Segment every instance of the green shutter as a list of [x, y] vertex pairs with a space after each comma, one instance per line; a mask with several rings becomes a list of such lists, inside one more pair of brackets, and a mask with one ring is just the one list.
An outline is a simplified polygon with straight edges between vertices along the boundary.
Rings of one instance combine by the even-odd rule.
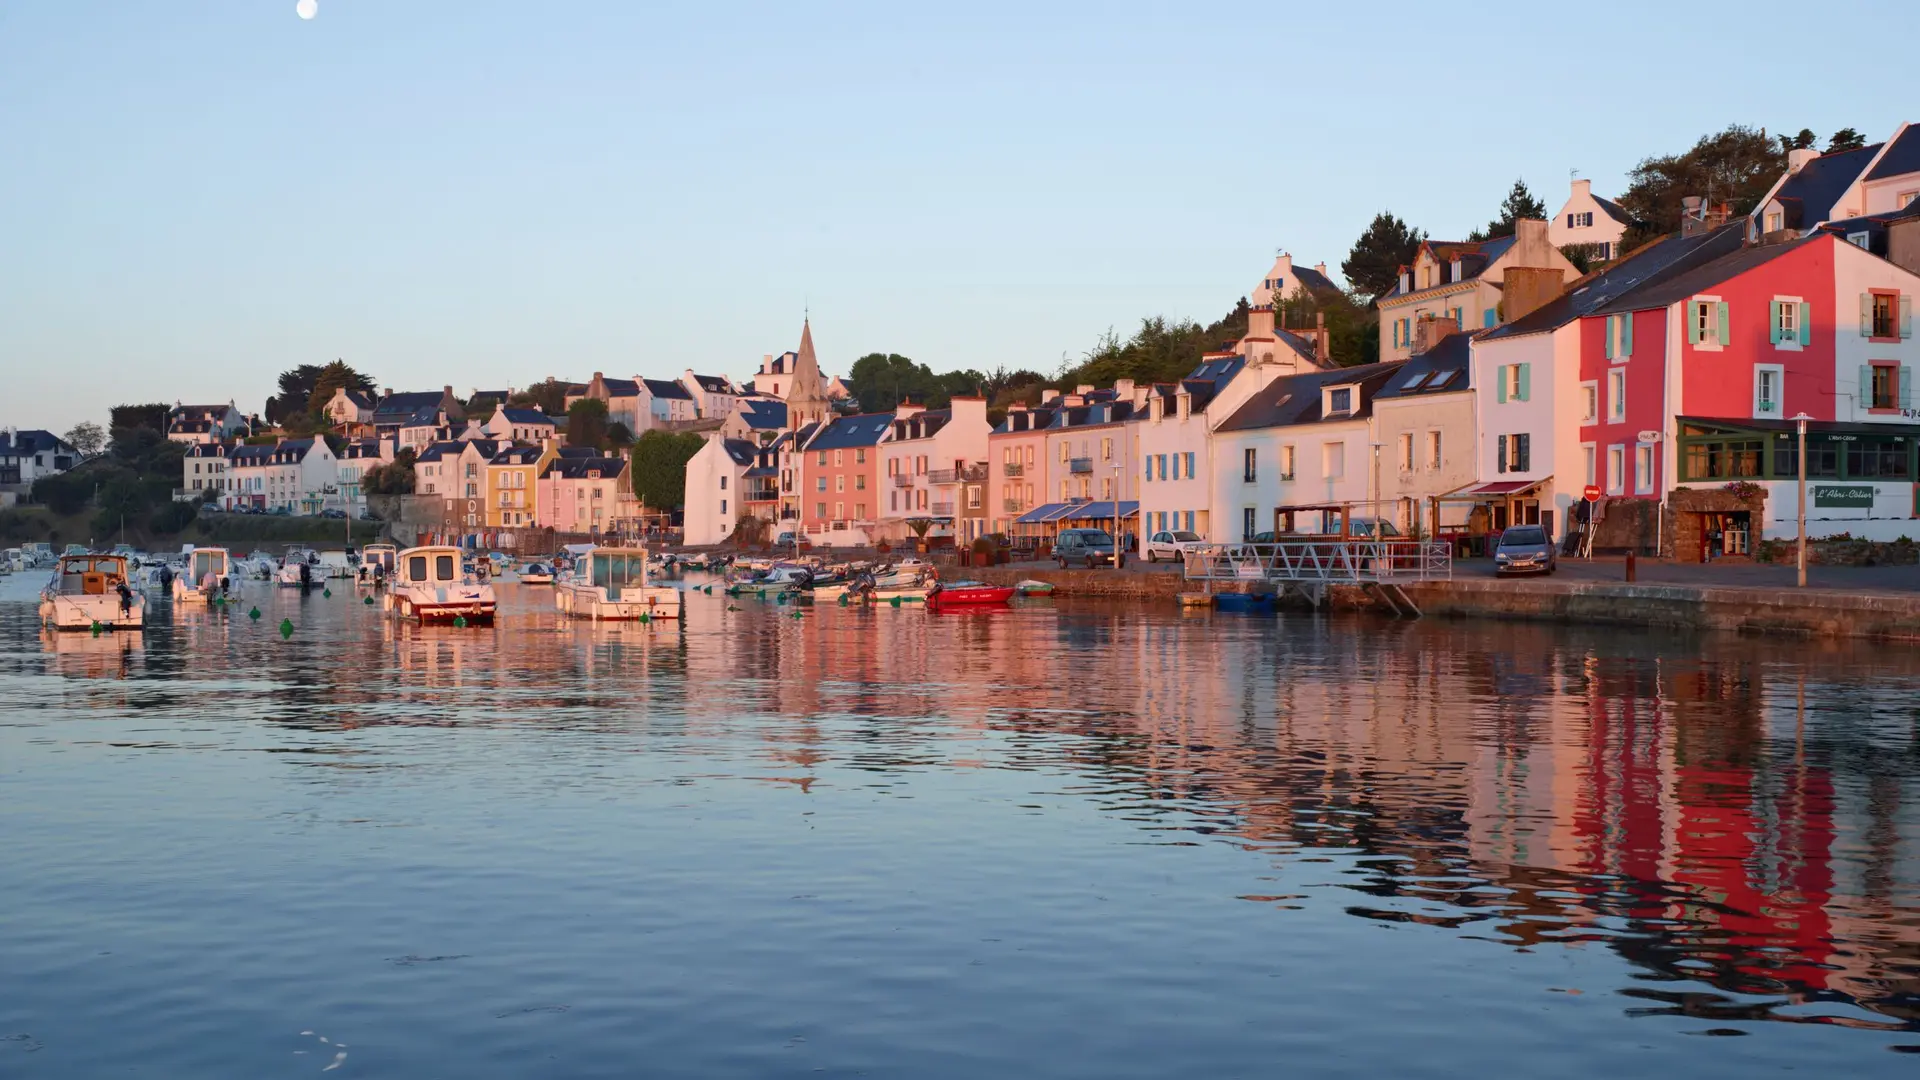
[[1604, 322], [1605, 330], [1603, 351], [1605, 359], [1612, 360], [1615, 355], [1615, 345], [1616, 323], [1618, 316], [1608, 316]]
[[1717, 303], [1717, 343], [1723, 347], [1729, 344], [1730, 340], [1729, 327], [1729, 308], [1727, 303], [1723, 301]]
[[1797, 323], [1798, 339], [1800, 345], [1807, 346], [1811, 344], [1811, 304], [1807, 302], [1801, 302], [1799, 306]]
[[1488, 308], [1483, 310], [1483, 327], [1488, 328], [1494, 327], [1497, 323], [1497, 311], [1493, 308]]
[[1868, 293], [1861, 293], [1860, 298], [1860, 312], [1859, 337], [1871, 337], [1872, 324], [1872, 296]]
[[1530, 401], [1530, 363], [1523, 363], [1518, 365], [1518, 392], [1517, 396], [1520, 401]]
[[1507, 399], [1507, 383], [1506, 370], [1504, 366], [1496, 369], [1496, 399], [1498, 403], [1505, 403]]
[[1507, 452], [1508, 436], [1500, 435], [1497, 439], [1497, 472], [1504, 474], [1507, 470]]
[[1619, 316], [1621, 320], [1621, 340], [1619, 350], [1621, 356], [1630, 358], [1633, 351], [1633, 312], [1627, 312]]
[[1859, 385], [1857, 399], [1857, 408], [1863, 410], [1873, 406], [1873, 385], [1872, 378], [1873, 374], [1871, 365], [1860, 365], [1859, 370]]
[[1699, 344], [1701, 340], [1699, 313], [1702, 303], [1690, 301], [1684, 305], [1684, 310], [1687, 327], [1688, 340], [1690, 344]]
[[1897, 391], [1898, 395], [1898, 404], [1901, 409], [1912, 409], [1911, 385], [1913, 368], [1903, 365], [1899, 370]]
[[1781, 327], [1782, 311], [1785, 306], [1783, 302], [1775, 301], [1770, 304], [1769, 315], [1769, 337], [1770, 343], [1776, 346], [1781, 343]]
[[1899, 334], [1900, 338], [1907, 339], [1912, 338], [1912, 297], [1903, 294], [1898, 300]]

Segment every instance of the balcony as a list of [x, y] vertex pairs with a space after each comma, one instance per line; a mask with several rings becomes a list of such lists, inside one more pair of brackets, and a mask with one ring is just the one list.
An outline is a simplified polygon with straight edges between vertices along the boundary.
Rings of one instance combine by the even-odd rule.
[[893, 475], [892, 480], [894, 486], [898, 488], [909, 488], [913, 486], [914, 478], [911, 474], [905, 473], [898, 473]]
[[1022, 513], [1027, 508], [1023, 499], [1008, 498], [1003, 500], [1003, 513], [1015, 514]]
[[770, 502], [778, 499], [779, 493], [775, 486], [770, 485], [762, 486], [749, 486], [743, 490], [743, 498], [748, 502]]
[[929, 471], [926, 475], [929, 483], [933, 485], [947, 485], [959, 482], [959, 475], [956, 469], [938, 469]]
[[1003, 475], [1007, 477], [1022, 477], [1024, 474], [1024, 465], [1020, 462], [1003, 462]]
[[1093, 470], [1093, 460], [1089, 457], [1077, 457], [1069, 460], [1069, 471], [1074, 474], [1090, 474]]
[[955, 512], [955, 503], [951, 501], [935, 502], [931, 504], [931, 515], [936, 518], [951, 518]]
[[943, 485], [967, 482], [968, 483], [986, 481], [988, 472], [986, 463], [978, 463], [957, 469], [932, 470], [927, 475], [929, 483], [936, 485]]

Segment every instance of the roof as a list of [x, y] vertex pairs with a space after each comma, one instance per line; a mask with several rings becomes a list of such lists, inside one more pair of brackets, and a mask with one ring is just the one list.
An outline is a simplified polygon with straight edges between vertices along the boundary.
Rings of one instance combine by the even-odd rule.
[[541, 447], [527, 446], [508, 446], [500, 449], [490, 460], [489, 464], [500, 465], [525, 465], [535, 463], [544, 452]]
[[1448, 335], [1427, 351], [1411, 357], [1374, 395], [1375, 401], [1422, 396], [1436, 393], [1464, 391], [1470, 389], [1471, 332], [1457, 332]]
[[[1230, 431], [1313, 423], [1326, 419], [1338, 422], [1363, 419], [1371, 414], [1371, 401], [1376, 391], [1404, 365], [1396, 361], [1322, 371], [1306, 372], [1279, 378], [1253, 395], [1215, 431]], [[1353, 413], [1335, 417], [1322, 417], [1322, 388], [1356, 383], [1360, 388], [1360, 398]]]
[[829, 422], [805, 447], [811, 451], [876, 445], [887, 432], [894, 418], [894, 413], [875, 413], [840, 417]]
[[418, 411], [410, 415], [400, 424], [404, 427], [432, 427], [439, 426], [442, 422], [440, 410], [436, 407]]
[[538, 409], [502, 407], [496, 411], [496, 416], [503, 418], [509, 423], [520, 424], [554, 424], [554, 420]]
[[350, 460], [361, 460], [381, 457], [381, 446], [379, 441], [371, 439], [349, 440], [342, 448], [339, 458]]
[[644, 384], [651, 395], [656, 398], [678, 399], [692, 401], [692, 395], [685, 386], [676, 381], [669, 380], [643, 379]]
[[1301, 358], [1311, 361], [1316, 361], [1316, 355], [1314, 345], [1307, 340], [1285, 329], [1276, 328], [1275, 336], [1278, 341], [1289, 348]]
[[[185, 456], [202, 458], [213, 457], [228, 457], [229, 449], [221, 443], [197, 443], [188, 446]], [[0, 453], [5, 453], [4, 444], [0, 442]]]
[[729, 380], [723, 377], [708, 376], [695, 374], [693, 378], [704, 391], [715, 393], [733, 393], [733, 387]]
[[1740, 251], [1745, 239], [1744, 223], [1735, 222], [1696, 236], [1667, 236], [1628, 255], [1611, 266], [1576, 280], [1563, 294], [1538, 309], [1481, 335], [1484, 340], [1497, 340], [1546, 332], [1619, 301], [1632, 299], [1634, 291], [1656, 285], [1713, 260]]
[[1311, 291], [1328, 290], [1339, 290], [1337, 286], [1324, 274], [1312, 267], [1295, 266], [1292, 271], [1300, 285]]
[[564, 457], [555, 459], [548, 466], [542, 477], [569, 479], [594, 479], [587, 474], [596, 470], [602, 478], [616, 478], [625, 470], [626, 460], [618, 457], [596, 456], [589, 457]]
[[465, 451], [466, 443], [458, 441], [438, 441], [431, 444], [419, 451], [415, 461], [422, 462], [432, 462], [457, 457]]
[[[1052, 430], [1125, 422], [1142, 413], [1131, 400], [1120, 401], [1100, 400], [1085, 405], [1060, 407], [1055, 410], [1051, 423], [1047, 426]], [[1111, 398], [1110, 391], [1104, 397]], [[1101, 394], [1097, 391], [1090, 397]]]
[[1817, 157], [1803, 164], [1800, 170], [1785, 179], [1775, 193], [1774, 199], [1782, 203], [1787, 213], [1786, 227], [1806, 229], [1829, 219], [1835, 203], [1854, 182], [1885, 143], [1876, 143], [1859, 149]]
[[638, 396], [639, 390], [639, 381], [634, 379], [613, 379], [602, 376], [601, 380], [603, 386], [610, 397], [621, 397]]
[[1867, 174], [1866, 180], [1880, 180], [1920, 171], [1920, 124], [1907, 124], [1895, 138], [1885, 153]]
[[379, 399], [374, 406], [376, 422], [387, 417], [391, 423], [401, 421], [424, 409], [438, 409], [444, 400], [444, 391], [391, 393]]
[[737, 466], [748, 466], [753, 464], [757, 458], [758, 447], [751, 440], [737, 439], [726, 439], [722, 441], [724, 451]]
[[276, 447], [272, 445], [247, 445], [243, 444], [232, 448], [228, 456], [231, 465], [235, 467], [264, 466], [271, 462]]
[[599, 456], [599, 452], [596, 448], [588, 447], [565, 446], [557, 449], [556, 453], [559, 457], [573, 459], [594, 457]]
[[1633, 215], [1617, 202], [1597, 195], [1592, 195], [1594, 201], [1612, 219], [1622, 224], [1631, 224], [1634, 220]]
[[787, 424], [788, 411], [784, 402], [764, 399], [743, 399], [739, 412], [748, 427], [757, 430], [773, 430], [783, 428]]
[[169, 433], [198, 433], [210, 431], [214, 425], [211, 421], [203, 419], [180, 419], [172, 421], [169, 427]]
[[1867, 241], [1864, 249], [1883, 257], [1889, 256], [1887, 230], [1891, 224], [1909, 219], [1920, 218], [1920, 200], [1916, 200], [1904, 208], [1885, 213], [1827, 222], [1819, 227], [1849, 240], [1863, 233]]
[[482, 390], [476, 389], [468, 400], [472, 404], [495, 403], [503, 403], [512, 396], [512, 392], [508, 390]]
[[358, 408], [369, 409], [375, 408], [376, 398], [369, 392], [348, 388], [340, 388], [348, 400]]
[[1425, 241], [1421, 247], [1431, 251], [1437, 260], [1444, 264], [1458, 260], [1461, 264], [1461, 273], [1458, 278], [1421, 289], [1417, 288], [1403, 292], [1397, 282], [1382, 298], [1413, 294], [1477, 279], [1484, 270], [1508, 251], [1516, 241], [1515, 235], [1480, 242], [1458, 241]]
[[1615, 302], [1590, 310], [1587, 314], [1606, 314], [1662, 307], [1685, 299], [1798, 249], [1809, 243], [1828, 238], [1826, 234], [1815, 235], [1786, 242], [1747, 247], [1703, 264], [1691, 264], [1681, 273], [1662, 276], [1660, 280], [1629, 292]]

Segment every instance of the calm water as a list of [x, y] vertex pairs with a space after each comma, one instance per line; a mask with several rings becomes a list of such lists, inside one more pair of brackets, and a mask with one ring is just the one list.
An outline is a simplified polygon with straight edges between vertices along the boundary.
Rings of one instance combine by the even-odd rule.
[[1841, 647], [1499, 625], [1188, 616], [1160, 608], [1043, 603], [994, 614], [806, 609], [696, 595], [684, 627], [594, 628], [551, 618], [545, 592], [507, 585], [498, 629], [396, 628], [354, 598], [252, 593], [264, 616], [168, 613], [137, 638], [41, 637], [20, 578], [0, 586], [0, 1076], [632, 1077], [1632, 1076], [1655, 1068], [1694, 1076], [1916, 1074], [1920, 1047], [1920, 657], [1902, 646]]

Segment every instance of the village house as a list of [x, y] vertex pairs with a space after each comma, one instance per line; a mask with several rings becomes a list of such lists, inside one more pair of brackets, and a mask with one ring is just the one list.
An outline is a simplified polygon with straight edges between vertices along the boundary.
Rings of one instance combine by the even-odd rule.
[[1342, 509], [1350, 506], [1355, 517], [1371, 519], [1378, 492], [1370, 455], [1372, 399], [1402, 365], [1389, 363], [1302, 373], [1278, 378], [1256, 392], [1214, 428], [1215, 457], [1219, 464], [1213, 475], [1212, 530], [1205, 538], [1214, 542], [1249, 542], [1264, 534], [1327, 534], [1343, 528]]
[[619, 423], [636, 435], [641, 429], [643, 412], [640, 379], [609, 379], [601, 372], [595, 372], [587, 383], [570, 386], [565, 398], [565, 404], [568, 410], [582, 400], [597, 400], [606, 405], [608, 424]]
[[700, 375], [687, 368], [678, 382], [691, 396], [697, 416], [704, 419], [723, 419], [731, 415], [739, 408], [742, 397], [741, 391], [727, 377]]
[[439, 410], [424, 410], [409, 419], [397, 429], [395, 441], [398, 448], [421, 452], [434, 443], [466, 441], [489, 438], [488, 433], [479, 421], [471, 418], [459, 419]]
[[536, 408], [511, 407], [503, 404], [498, 406], [483, 427], [486, 436], [510, 442], [540, 444], [556, 436], [557, 428], [555, 421]]
[[1511, 236], [1483, 242], [1425, 241], [1409, 266], [1403, 267], [1395, 287], [1377, 300], [1380, 324], [1379, 360], [1404, 360], [1417, 351], [1414, 330], [1423, 316], [1451, 319], [1461, 328], [1490, 328], [1512, 319], [1519, 313], [1503, 299], [1514, 271], [1533, 271], [1529, 277], [1558, 274], [1558, 281], [1570, 281], [1579, 275], [1577, 269], [1548, 239], [1548, 222], [1524, 218], [1515, 222], [1516, 232]]
[[1283, 251], [1277, 257], [1272, 267], [1259, 285], [1252, 292], [1249, 299], [1253, 308], [1272, 307], [1279, 301], [1295, 300], [1322, 291], [1339, 291], [1339, 287], [1328, 277], [1326, 263], [1320, 263], [1310, 268], [1295, 266], [1291, 255]]
[[364, 485], [366, 474], [371, 470], [392, 463], [396, 449], [392, 442], [368, 437], [349, 439], [338, 453], [336, 488], [344, 510], [354, 516], [363, 515], [367, 509]]
[[[733, 534], [738, 521], [752, 510], [745, 500], [748, 470], [771, 469], [771, 461], [762, 462], [762, 445], [754, 440], [730, 438], [714, 433], [708, 437], [704, 446], [687, 462], [683, 528], [684, 543], [696, 546], [719, 544]], [[777, 485], [762, 483], [756, 486], [755, 504], [771, 518], [777, 499]], [[773, 499], [764, 498], [770, 487], [775, 491]], [[770, 479], [764, 472], [755, 479]]]
[[637, 526], [639, 518], [639, 506], [628, 479], [628, 463], [625, 458], [600, 456], [556, 456], [545, 465], [539, 480], [537, 511], [539, 524], [562, 533], [598, 536], [614, 535]]
[[1435, 529], [1459, 529], [1465, 526], [1469, 508], [1459, 501], [1443, 501], [1443, 497], [1470, 487], [1477, 478], [1475, 403], [1471, 385], [1471, 333], [1455, 331], [1449, 319], [1439, 340], [1415, 355], [1374, 394], [1372, 443], [1383, 457], [1378, 472], [1376, 493], [1382, 516], [1404, 535], [1434, 535]]
[[377, 403], [375, 397], [369, 392], [337, 386], [333, 395], [321, 408], [331, 428], [348, 437], [372, 436], [374, 427], [374, 417]]
[[[924, 520], [932, 523], [928, 536], [955, 537], [966, 485], [985, 485], [985, 469], [977, 467], [986, 457], [992, 426], [986, 421], [986, 401], [977, 397], [955, 397], [946, 409], [927, 410], [907, 402], [895, 409], [891, 435], [883, 447], [885, 494], [875, 497], [879, 520], [876, 538], [898, 543], [913, 537], [909, 521]], [[984, 503], [984, 489], [976, 496]]]
[[167, 438], [171, 441], [187, 444], [218, 442], [228, 442], [242, 435], [247, 429], [247, 419], [233, 403], [209, 405], [185, 405], [177, 403], [169, 412]]
[[539, 480], [547, 465], [558, 457], [557, 440], [550, 436], [539, 445], [501, 445], [485, 467], [485, 525], [490, 528], [527, 528], [537, 525]]
[[837, 417], [822, 424], [804, 445], [801, 466], [802, 489], [800, 493], [801, 526], [811, 542], [824, 546], [860, 546], [874, 541], [881, 496], [880, 445], [891, 435], [894, 413], [876, 413]]
[[227, 489], [229, 448], [225, 444], [196, 442], [188, 445], [182, 461], [182, 485], [175, 495], [177, 500], [211, 499], [217, 502]]
[[1051, 425], [1056, 409], [1051, 406], [1029, 407], [1021, 402], [1009, 407], [1004, 417], [989, 436], [987, 458], [989, 466], [986, 496], [991, 511], [990, 528], [993, 533], [1011, 534], [1017, 518], [1042, 504], [1046, 491], [1045, 471], [1046, 429]]
[[450, 419], [465, 419], [465, 414], [462, 405], [454, 395], [450, 385], [437, 392], [400, 392], [386, 391], [377, 399], [370, 421], [376, 438], [398, 440], [399, 429], [421, 413], [443, 414]]
[[1572, 179], [1570, 194], [1558, 213], [1548, 221], [1548, 241], [1557, 249], [1579, 244], [1589, 251], [1594, 265], [1611, 260], [1621, 254], [1618, 245], [1627, 228], [1632, 224], [1632, 216], [1619, 204], [1592, 193], [1590, 179]]
[[487, 483], [486, 468], [503, 444], [491, 439], [436, 441], [418, 453], [415, 463], [415, 495], [433, 495], [446, 499], [475, 503], [458, 516], [474, 515], [476, 520], [470, 523], [477, 526], [482, 521], [480, 501], [484, 499]]
[[1047, 475], [1041, 493], [1051, 500], [1020, 515], [1013, 523], [1025, 531], [1051, 535], [1066, 527], [1092, 527], [1109, 529], [1121, 543], [1131, 542], [1137, 530], [1139, 471], [1134, 419], [1144, 416], [1149, 389], [1122, 378], [1109, 390], [1082, 384], [1072, 394], [1058, 394], [1042, 401], [1056, 406], [1046, 433], [1041, 465]]
[[775, 399], [756, 397], [743, 397], [738, 399], [738, 407], [724, 417], [719, 433], [722, 437], [753, 440], [758, 443], [769, 442], [788, 427], [788, 412], [785, 402]]
[[1920, 125], [1902, 123], [1889, 140], [1849, 151], [1824, 155], [1810, 148], [1788, 151], [1787, 170], [1748, 216], [1748, 237], [1753, 240], [1785, 232], [1803, 236], [1824, 224], [1899, 213], [1920, 203]]
[[35, 480], [72, 469], [79, 460], [79, 451], [63, 439], [45, 429], [0, 429], [0, 488], [12, 488], [10, 495], [17, 496], [29, 490]]
[[273, 445], [236, 445], [228, 451], [228, 490], [223, 499], [226, 509], [250, 508], [304, 515], [318, 514], [325, 507], [337, 481], [337, 460], [324, 438], [283, 439]]

